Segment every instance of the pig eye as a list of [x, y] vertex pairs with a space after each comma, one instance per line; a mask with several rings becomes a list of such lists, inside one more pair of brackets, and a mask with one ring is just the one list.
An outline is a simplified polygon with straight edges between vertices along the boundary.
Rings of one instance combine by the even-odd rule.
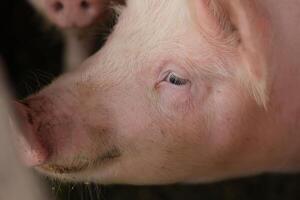
[[181, 86], [186, 85], [189, 81], [189, 80], [181, 78], [176, 74], [174, 72], [170, 72], [167, 76], [164, 81], [165, 81], [172, 84], [177, 86]]

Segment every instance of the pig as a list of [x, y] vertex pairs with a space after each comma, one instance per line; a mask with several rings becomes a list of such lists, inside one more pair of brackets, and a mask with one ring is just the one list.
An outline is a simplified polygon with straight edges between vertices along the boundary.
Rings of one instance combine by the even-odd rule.
[[300, 58], [300, 28], [298, 24], [300, 13], [299, 1], [295, 0], [283, 1], [267, 0], [261, 1], [243, 0], [128, 0], [126, 6], [119, 8], [120, 16], [117, 23], [103, 48], [84, 62], [80, 67], [63, 75], [46, 88], [15, 105], [24, 131], [19, 137], [26, 142], [24, 147], [19, 149], [28, 166], [33, 168], [45, 175], [65, 181], [78, 182], [83, 181], [104, 184], [131, 184], [136, 185], [186, 183], [207, 183], [227, 179], [264, 173], [286, 172], [297, 172], [300, 168]]
[[65, 46], [64, 65], [64, 70], [68, 71], [79, 65], [88, 57], [98, 49], [100, 45], [98, 39], [102, 32], [108, 31], [103, 29], [105, 25], [114, 15], [110, 8], [111, 4], [124, 4], [124, 0], [29, 0], [29, 2], [38, 12], [42, 14], [47, 21], [47, 24], [54, 25], [61, 32], [64, 39]]

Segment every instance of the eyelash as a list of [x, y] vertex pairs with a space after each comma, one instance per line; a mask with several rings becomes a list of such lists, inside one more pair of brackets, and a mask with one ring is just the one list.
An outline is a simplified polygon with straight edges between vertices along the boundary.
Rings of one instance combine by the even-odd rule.
[[179, 76], [172, 72], [170, 72], [166, 77], [164, 81], [165, 81], [177, 86], [181, 86], [186, 85], [189, 81], [189, 80], [181, 78]]

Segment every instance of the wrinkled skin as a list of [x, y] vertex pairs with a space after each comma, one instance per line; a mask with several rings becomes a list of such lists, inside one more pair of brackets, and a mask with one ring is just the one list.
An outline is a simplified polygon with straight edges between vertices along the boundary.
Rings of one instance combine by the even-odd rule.
[[113, 15], [112, 9], [110, 9], [112, 5], [124, 4], [124, 0], [28, 0], [31, 5], [45, 18], [48, 24], [53, 25], [62, 33], [65, 45], [64, 66], [64, 70], [70, 70], [80, 65], [88, 57], [98, 50], [97, 42], [98, 36], [108, 30], [103, 30], [103, 26]]
[[44, 174], [69, 181], [92, 181], [105, 184], [119, 183], [138, 184], [162, 184], [180, 182], [206, 182], [266, 172], [278, 172], [295, 171], [300, 169], [299, 156], [300, 145], [299, 126], [300, 100], [299, 90], [300, 78], [299, 60], [300, 44], [300, 29], [297, 25], [300, 13], [298, 7], [293, 6], [297, 1], [280, 2], [272, 0], [261, 1], [217, 0], [213, 1], [153, 0], [129, 0], [123, 9], [116, 27], [103, 48], [74, 71], [67, 73], [37, 94], [29, 97], [17, 106], [20, 114], [25, 134], [21, 136], [28, 146], [20, 150], [28, 164]]

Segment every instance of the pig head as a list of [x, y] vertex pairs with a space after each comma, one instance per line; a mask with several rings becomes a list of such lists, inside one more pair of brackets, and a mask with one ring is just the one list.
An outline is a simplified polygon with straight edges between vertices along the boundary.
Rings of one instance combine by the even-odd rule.
[[[119, 9], [120, 17], [118, 22], [104, 47], [75, 70], [64, 75], [43, 90], [19, 103], [17, 107], [24, 133], [21, 137], [25, 144], [19, 151], [25, 152], [24, 159], [28, 165], [49, 176], [70, 181], [92, 181], [105, 184], [117, 183], [140, 184], [162, 184], [180, 182], [206, 182], [266, 172], [295, 170], [299, 168], [299, 160], [296, 156], [299, 151], [299, 142], [295, 142], [295, 137], [299, 136], [299, 95], [295, 94], [299, 87], [299, 72], [297, 54], [300, 48], [290, 49], [289, 36], [293, 37], [295, 43], [300, 44], [297, 34], [300, 30], [291, 22], [285, 25], [283, 22], [300, 14], [299, 8], [290, 13], [290, 7], [278, 2], [282, 6], [275, 6], [272, 0], [263, 1], [217, 0], [163, 0], [129, 0], [126, 7]], [[290, 36], [282, 28], [294, 31]], [[288, 16], [278, 14], [279, 9]]]

